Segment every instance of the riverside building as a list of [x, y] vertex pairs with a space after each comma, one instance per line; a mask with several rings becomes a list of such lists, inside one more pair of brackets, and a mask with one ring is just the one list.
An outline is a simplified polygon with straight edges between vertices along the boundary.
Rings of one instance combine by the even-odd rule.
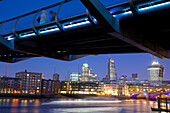
[[103, 89], [103, 84], [104, 86], [103, 82], [90, 82], [92, 81], [86, 82], [72, 82], [62, 81], [61, 84], [61, 93], [64, 94], [93, 94], [98, 95], [102, 93]]
[[21, 93], [32, 94], [41, 94], [42, 81], [43, 75], [42, 73], [29, 72], [28, 73], [26, 69], [25, 72], [22, 72], [16, 73], [15, 77], [17, 78], [21, 78], [22, 85], [21, 86], [21, 91], [22, 89]]
[[51, 80], [51, 79], [48, 80], [42, 79], [42, 88], [41, 86], [42, 90], [41, 88], [41, 94], [44, 95], [55, 95], [59, 93], [60, 93], [60, 89], [61, 85], [59, 81], [55, 80]]
[[16, 78], [10, 77], [0, 76], [0, 93], [20, 93], [21, 91], [21, 79], [20, 78]]

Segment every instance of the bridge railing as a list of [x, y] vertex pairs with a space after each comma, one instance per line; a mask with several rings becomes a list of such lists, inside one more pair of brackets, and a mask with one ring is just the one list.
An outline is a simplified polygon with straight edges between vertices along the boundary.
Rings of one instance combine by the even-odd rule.
[[[13, 18], [0, 22], [0, 34], [6, 34], [12, 32], [13, 32], [14, 36], [17, 37], [18, 37], [18, 34], [15, 32], [22, 29], [24, 29], [32, 27], [34, 32], [37, 34], [38, 34], [37, 29], [36, 31], [36, 26], [40, 24], [37, 22], [37, 18], [40, 17], [40, 13], [44, 10], [48, 11], [49, 12], [48, 10], [52, 10], [52, 11], [56, 12], [56, 19], [55, 17], [56, 25], [62, 30], [63, 30], [62, 25], [61, 25], [59, 20], [63, 18], [66, 18], [71, 15], [66, 16], [61, 9], [61, 8], [65, 9], [63, 8], [64, 6], [68, 8], [70, 4], [69, 3], [73, 0], [65, 0], [60, 2], [59, 2], [46, 7], [41, 8], [30, 12]], [[50, 18], [48, 14], [50, 13], [47, 13], [48, 21], [49, 22], [50, 22], [49, 19]], [[69, 5], [65, 5], [66, 2]], [[59, 15], [60, 10], [61, 12]], [[83, 10], [84, 12], [86, 11], [84, 10]], [[74, 13], [73, 14], [74, 16]]]
[[[19, 30], [23, 30], [26, 28], [31, 28], [31, 32], [27, 32], [27, 34], [31, 34], [40, 35], [39, 33], [41, 29], [38, 29], [39, 24], [36, 20], [40, 15], [39, 13], [43, 10], [49, 10], [54, 7], [53, 11], [56, 12], [55, 24], [58, 30], [59, 29], [60, 31], [64, 31], [64, 28], [62, 24], [61, 25], [59, 19], [67, 18], [74, 15], [85, 13], [86, 10], [85, 7], [82, 7], [83, 5], [82, 6], [78, 7], [82, 9], [80, 11], [77, 6], [75, 6], [71, 5], [72, 8], [76, 10], [73, 12], [69, 12], [70, 11], [69, 9], [70, 1], [74, 1], [76, 2], [74, 3], [80, 2], [79, 0], [75, 1], [75, 0], [65, 0], [43, 8], [38, 9], [20, 16], [15, 17], [4, 21], [0, 22], [0, 34], [4, 35], [3, 36], [8, 33], [12, 33], [12, 37], [19, 39], [20, 36], [18, 36], [23, 34], [18, 34]], [[140, 15], [138, 10], [140, 6], [141, 7], [146, 7], [154, 4], [158, 4], [159, 2], [170, 1], [168, 0], [130, 0], [120, 4], [116, 4], [112, 6], [107, 7], [107, 8], [111, 13], [114, 17], [115, 14], [125, 13], [129, 11], [130, 11], [136, 16]], [[84, 20], [88, 20], [91, 24], [92, 23], [94, 22], [90, 20], [94, 20], [96, 19], [89, 17], [92, 15], [90, 15], [87, 10], [87, 14], [84, 16], [87, 17], [83, 20], [78, 21], [84, 23], [85, 23]], [[65, 23], [65, 28], [68, 28], [68, 26], [72, 26], [72, 25], [67, 25], [67, 23]], [[66, 15], [65, 11], [66, 11], [67, 8], [67, 16]], [[62, 7], [67, 7], [64, 11], [63, 9], [65, 8]], [[70, 15], [71, 13], [75, 13], [71, 15]], [[74, 22], [71, 22], [68, 24], [72, 23]], [[59, 9], [63, 8], [62, 10]], [[61, 12], [61, 13], [58, 12], [62, 11]], [[68, 12], [70, 13], [69, 15]], [[50, 29], [52, 28], [47, 28]], [[74, 23], [76, 23], [75, 21]], [[25, 35], [24, 33], [23, 35]], [[8, 37], [10, 37], [9, 35]], [[68, 4], [65, 4], [66, 3]]]

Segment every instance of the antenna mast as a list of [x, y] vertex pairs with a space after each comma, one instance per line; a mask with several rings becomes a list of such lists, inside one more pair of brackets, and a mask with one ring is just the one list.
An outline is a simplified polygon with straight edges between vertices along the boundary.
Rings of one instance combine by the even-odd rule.
[[7, 65], [6, 63], [5, 73], [5, 77], [7, 77]]
[[54, 65], [54, 74], [56, 71], [56, 65]]

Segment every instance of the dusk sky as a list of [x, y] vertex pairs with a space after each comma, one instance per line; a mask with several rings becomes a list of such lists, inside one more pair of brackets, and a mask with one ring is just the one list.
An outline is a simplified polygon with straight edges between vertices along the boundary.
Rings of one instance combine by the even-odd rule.
[[[24, 71], [26, 69], [30, 72], [39, 72], [44, 74], [47, 79], [51, 78], [52, 80], [52, 76], [54, 72], [54, 68], [56, 67], [56, 73], [60, 73], [60, 80], [64, 80], [65, 75], [69, 75], [67, 74], [73, 72], [78, 72], [78, 64], [79, 66], [79, 70], [81, 73], [81, 67], [83, 63], [88, 63], [93, 73], [97, 74], [99, 77], [101, 79], [107, 75], [109, 57], [113, 58], [115, 61], [116, 70], [118, 75], [118, 79], [121, 75], [127, 75], [129, 79], [130, 78], [132, 73], [138, 73], [139, 75], [139, 79], [144, 80], [148, 80], [148, 75], [147, 66], [151, 65], [154, 58], [154, 56], [148, 53], [139, 53], [135, 54], [109, 54], [92, 56], [92, 55], [85, 57], [72, 61], [64, 61], [48, 58], [43, 57], [33, 58], [16, 63], [8, 63], [0, 62], [0, 75], [4, 75], [5, 73], [5, 67], [7, 63], [7, 75], [10, 76], [15, 76], [15, 73], [18, 72]], [[55, 3], [60, 1], [62, 0], [2, 0], [4, 1], [0, 1], [0, 21], [1, 21], [12, 18], [13, 17], [21, 15], [29, 12]], [[62, 18], [63, 18], [79, 14], [84, 12], [85, 10], [84, 6], [80, 3], [80, 0], [73, 0], [73, 1], [69, 3], [63, 7], [61, 13], [60, 11], [61, 17]], [[165, 66], [165, 71], [164, 80], [170, 80], [170, 59], [160, 59], [158, 58], [159, 63]], [[106, 6], [117, 3], [123, 1], [127, 1], [125, 0], [102, 0], [102, 3]], [[5, 32], [10, 32], [12, 31], [12, 27], [7, 29], [4, 23], [4, 29], [3, 26], [0, 30], [0, 34], [4, 33]], [[23, 27], [22, 18], [20, 24], [16, 24], [19, 26], [22, 24]], [[30, 27], [31, 27], [32, 22], [28, 22]], [[54, 7], [53, 11], [57, 10]], [[26, 19], [23, 21], [25, 22], [28, 20]], [[27, 23], [24, 23], [24, 27], [25, 25]]]

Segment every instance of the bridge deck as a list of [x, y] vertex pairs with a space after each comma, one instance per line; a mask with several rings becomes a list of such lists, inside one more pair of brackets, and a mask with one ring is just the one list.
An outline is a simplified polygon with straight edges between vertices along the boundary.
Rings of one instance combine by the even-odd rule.
[[[60, 20], [60, 22], [64, 27], [66, 31], [60, 31], [57, 27], [56, 22], [53, 22], [41, 25], [36, 26], [36, 28], [40, 32], [40, 36], [38, 36], [34, 33], [32, 28], [24, 29], [15, 32], [20, 35], [19, 40], [15, 40], [15, 49], [5, 49], [5, 51], [1, 50], [0, 61], [11, 62], [16, 62], [11, 59], [15, 58], [45, 56], [47, 57], [65, 60], [72, 60], [75, 58], [70, 58], [70, 55], [87, 55], [94, 54], [94, 55], [98, 54], [121, 53], [134, 53], [149, 52], [159, 56], [159, 54], [165, 53], [165, 51], [170, 50], [170, 45], [169, 47], [170, 42], [169, 38], [170, 32], [169, 34], [170, 25], [169, 21], [170, 19], [167, 15], [170, 10], [170, 3], [166, 6], [155, 9], [141, 10], [138, 11], [142, 14], [138, 16], [134, 16], [132, 12], [129, 13], [129, 2], [124, 2], [124, 3], [111, 6], [107, 8], [115, 18], [119, 20], [120, 28], [120, 33], [116, 33], [115, 31], [108, 33], [103, 26], [96, 22], [98, 20], [94, 20], [96, 24], [92, 24], [88, 19], [86, 14], [83, 14], [65, 19]], [[13, 32], [5, 34], [1, 35], [10, 40], [15, 37], [13, 36]], [[139, 2], [139, 7], [143, 8], [148, 5], [146, 1], [143, 5], [140, 4], [142, 1]], [[159, 4], [157, 2], [153, 4]]]

